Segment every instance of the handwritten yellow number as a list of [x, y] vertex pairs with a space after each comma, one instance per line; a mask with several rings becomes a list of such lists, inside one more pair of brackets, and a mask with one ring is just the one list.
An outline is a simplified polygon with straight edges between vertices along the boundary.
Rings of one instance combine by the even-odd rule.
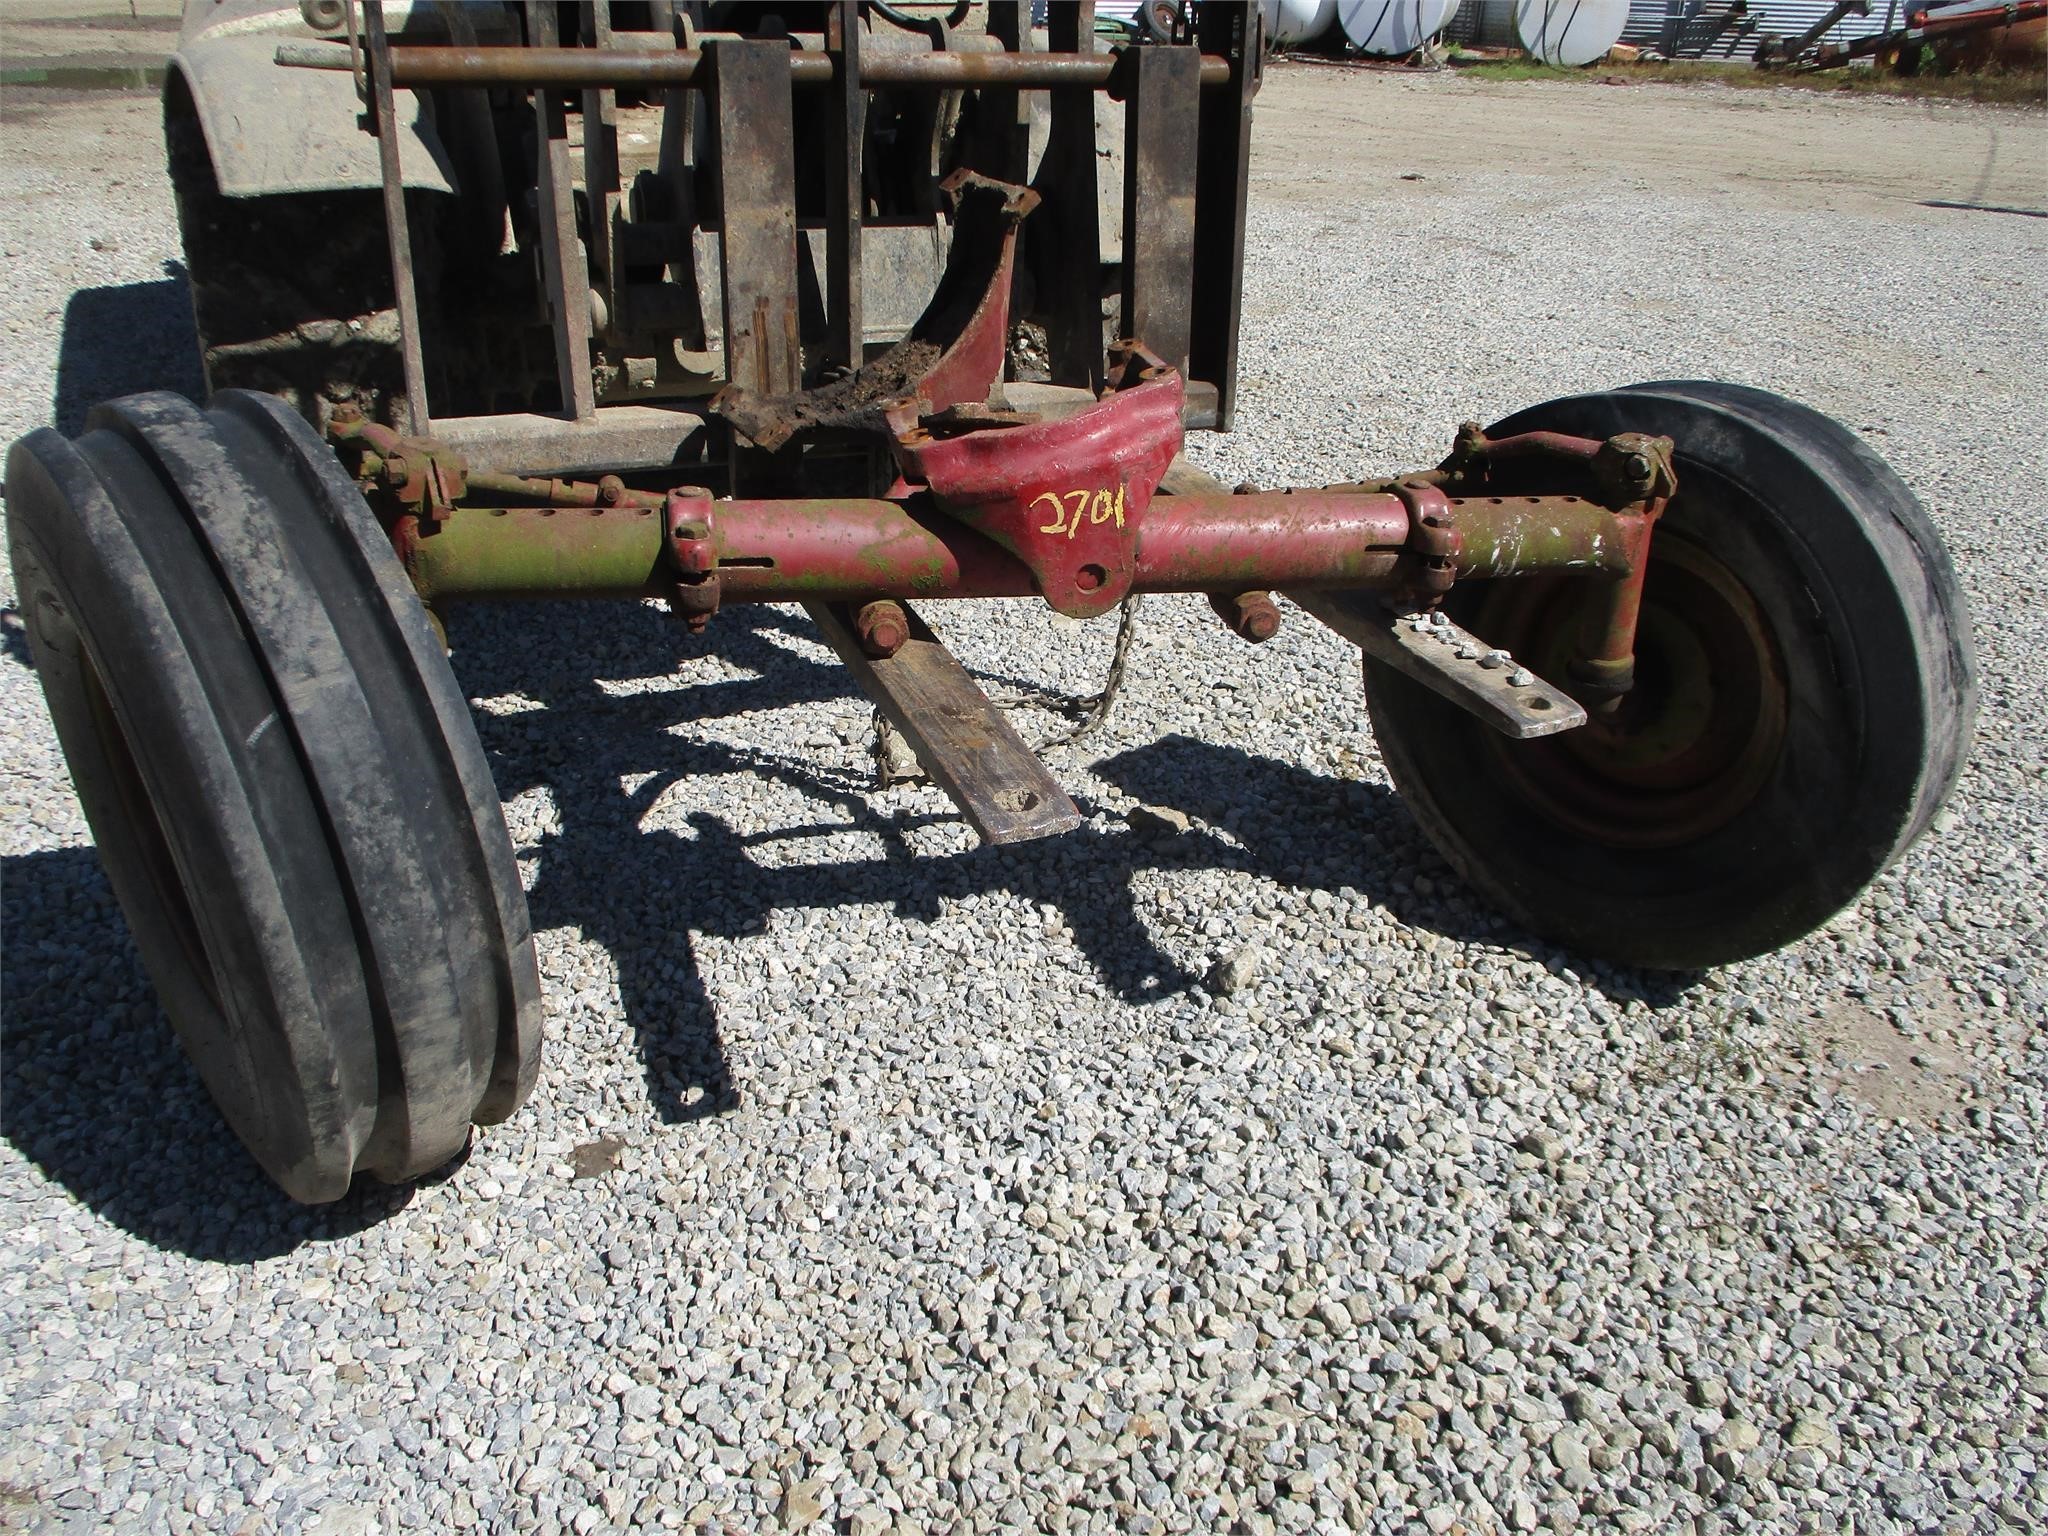
[[1124, 527], [1125, 490], [1119, 485], [1113, 498], [1108, 490], [1096, 491], [1090, 520], [1092, 524], [1098, 525], [1113, 520], [1118, 528]]
[[1125, 526], [1126, 489], [1120, 484], [1113, 493], [1107, 489], [1092, 491], [1084, 489], [1061, 492], [1045, 492], [1035, 496], [1030, 505], [1034, 511], [1042, 506], [1050, 508], [1051, 519], [1037, 527], [1041, 535], [1075, 537], [1085, 518], [1092, 526], [1112, 522], [1120, 529]]
[[1089, 492], [1084, 489], [1063, 493], [1070, 506], [1070, 513], [1066, 528], [1067, 538], [1072, 539], [1081, 524], [1089, 499]]

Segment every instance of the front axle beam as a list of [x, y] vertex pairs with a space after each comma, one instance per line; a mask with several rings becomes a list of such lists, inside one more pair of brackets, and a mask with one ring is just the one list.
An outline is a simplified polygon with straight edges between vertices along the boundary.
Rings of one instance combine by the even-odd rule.
[[[1039, 591], [1030, 568], [994, 540], [914, 497], [907, 501], [863, 498], [705, 501], [705, 568], [717, 577], [720, 603], [1033, 596]], [[1349, 588], [1397, 592], [1418, 584], [1424, 559], [1416, 553], [1410, 508], [1397, 494], [1346, 489], [1155, 497], [1135, 530], [1133, 591], [1222, 593]], [[644, 504], [604, 507], [451, 507], [431, 518], [401, 518], [395, 539], [415, 586], [429, 603], [468, 598], [622, 598], [672, 594], [675, 577], [662, 511]], [[1444, 497], [1458, 539], [1455, 576], [1486, 578], [1569, 570], [1615, 578], [1629, 574], [1642, 539], [1642, 517], [1572, 495]]]

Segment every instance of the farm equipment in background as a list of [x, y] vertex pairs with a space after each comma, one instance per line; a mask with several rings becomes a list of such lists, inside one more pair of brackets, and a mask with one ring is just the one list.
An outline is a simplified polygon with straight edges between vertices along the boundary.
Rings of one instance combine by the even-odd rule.
[[1760, 68], [1787, 65], [1799, 61], [1845, 18], [1851, 16], [1864, 17], [1869, 14], [1871, 0], [1834, 0], [1833, 4], [1802, 33], [1790, 38], [1782, 38], [1772, 35], [1762, 38], [1753, 58]]
[[1287, 491], [1218, 486], [1180, 457], [1185, 433], [1233, 424], [1251, 120], [1261, 61], [1257, 9], [1210, 1], [1154, 39], [1100, 51], [1089, 5], [1056, 5], [1038, 32], [1025, 5], [638, 5], [391, 8], [305, 0], [299, 39], [198, 6], [166, 91], [166, 129], [212, 402], [152, 393], [100, 405], [77, 440], [35, 431], [9, 454], [6, 515], [21, 607], [52, 715], [109, 875], [167, 1011], [229, 1123], [278, 1184], [300, 1200], [334, 1199], [360, 1171], [399, 1181], [432, 1169], [525, 1099], [538, 1072], [542, 1010], [529, 918], [499, 804], [436, 614], [466, 598], [660, 599], [693, 631], [740, 603], [796, 602], [984, 840], [999, 844], [1073, 829], [1075, 804], [916, 611], [927, 598], [1032, 598], [1081, 619], [1155, 592], [1205, 595], [1224, 647], [1270, 639], [1290, 602], [1360, 646], [1378, 746], [1414, 816], [1465, 878], [1529, 930], [1618, 963], [1691, 969], [1786, 945], [1850, 902], [1926, 828], [1959, 774], [1975, 700], [1967, 620], [1945, 552], [1914, 496], [1853, 433], [1799, 405], [1737, 385], [1661, 382], [1541, 404], [1492, 426], [1447, 427], [1442, 461], [1396, 476]]
[[1978, 69], [1995, 62], [2038, 67], [2048, 53], [2048, 0], [1959, 0], [1953, 4], [1925, 8], [1907, 7], [1904, 27], [1843, 46], [1821, 46], [1810, 63], [1814, 69], [1837, 67], [1869, 55], [1901, 75], [1917, 73], [1928, 55], [1949, 69]]

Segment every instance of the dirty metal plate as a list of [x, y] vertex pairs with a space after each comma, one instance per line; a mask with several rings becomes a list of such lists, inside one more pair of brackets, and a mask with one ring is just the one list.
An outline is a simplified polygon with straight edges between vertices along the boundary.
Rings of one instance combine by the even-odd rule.
[[1067, 794], [969, 674], [906, 604], [912, 637], [891, 658], [868, 657], [855, 634], [851, 611], [843, 605], [807, 603], [805, 609], [875, 704], [907, 740], [928, 776], [953, 799], [967, 821], [987, 844], [1016, 843], [1072, 831], [1083, 819]]
[[706, 45], [713, 64], [713, 116], [718, 154], [718, 196], [726, 378], [759, 395], [785, 394], [802, 383], [797, 258], [795, 159], [788, 45], [774, 40], [721, 38]]
[[1186, 375], [1192, 330], [1191, 299], [1194, 281], [1198, 126], [1200, 111], [1200, 55], [1192, 46], [1131, 49], [1124, 56], [1133, 76], [1126, 114], [1122, 313], [1123, 335], [1140, 339], [1177, 371]]
[[1372, 593], [1303, 591], [1286, 594], [1293, 602], [1361, 648], [1369, 656], [1402, 671], [1510, 737], [1527, 739], [1551, 735], [1583, 725], [1588, 717], [1581, 704], [1443, 616], [1396, 616]]

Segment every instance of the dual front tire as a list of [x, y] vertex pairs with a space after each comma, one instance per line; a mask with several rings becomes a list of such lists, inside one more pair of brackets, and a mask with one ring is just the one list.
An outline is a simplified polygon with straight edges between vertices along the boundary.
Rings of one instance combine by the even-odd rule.
[[96, 410], [75, 443], [46, 428], [15, 444], [6, 468], [10, 548], [23, 616], [50, 710], [105, 867], [166, 1011], [225, 1119], [274, 1181], [302, 1202], [336, 1199], [359, 1172], [399, 1181], [430, 1171], [464, 1148], [471, 1123], [503, 1119], [527, 1096], [537, 1075], [541, 1003], [528, 917], [495, 790], [464, 701], [421, 606], [361, 496], [302, 418], [273, 396], [225, 390], [204, 411], [169, 393], [134, 396]]

